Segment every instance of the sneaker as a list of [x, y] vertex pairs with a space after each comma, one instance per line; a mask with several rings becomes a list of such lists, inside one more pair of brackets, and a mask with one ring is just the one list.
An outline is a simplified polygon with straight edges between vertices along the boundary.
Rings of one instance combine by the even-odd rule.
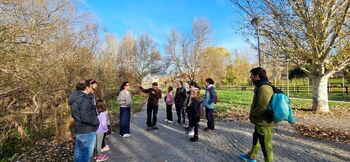
[[194, 131], [189, 131], [188, 134], [190, 136], [194, 136]]
[[256, 160], [254, 159], [250, 159], [250, 157], [246, 154], [242, 154], [240, 155], [240, 159], [241, 159], [247, 162], [256, 162]]
[[105, 152], [111, 149], [110, 148], [107, 144], [105, 147], [101, 149], [101, 152]]
[[107, 154], [99, 154], [95, 156], [95, 158], [96, 162], [100, 162], [105, 161], [109, 159], [109, 155]]
[[147, 131], [151, 131], [153, 129], [151, 127], [147, 127], [146, 130]]
[[168, 121], [169, 123], [173, 123], [173, 121], [169, 120]]
[[151, 128], [156, 129], [160, 129], [158, 127], [154, 126]]
[[126, 138], [127, 138], [132, 136], [129, 134], [125, 134], [121, 137]]
[[167, 119], [163, 120], [166, 122], [169, 120]]

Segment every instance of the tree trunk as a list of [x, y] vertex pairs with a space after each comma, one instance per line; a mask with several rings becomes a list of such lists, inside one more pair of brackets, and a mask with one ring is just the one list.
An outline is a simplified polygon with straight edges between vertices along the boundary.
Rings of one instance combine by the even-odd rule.
[[329, 76], [312, 76], [312, 88], [313, 104], [312, 108], [314, 111], [325, 112], [329, 112], [328, 96], [327, 85]]

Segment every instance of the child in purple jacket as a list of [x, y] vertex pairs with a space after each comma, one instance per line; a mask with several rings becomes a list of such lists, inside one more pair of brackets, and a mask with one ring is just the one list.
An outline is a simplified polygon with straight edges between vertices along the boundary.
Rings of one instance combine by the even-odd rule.
[[104, 135], [108, 130], [107, 123], [107, 119], [106, 106], [103, 101], [104, 100], [98, 100], [96, 106], [97, 109], [99, 113], [98, 118], [100, 122], [100, 124], [97, 130], [96, 131], [96, 137], [97, 135], [96, 142], [96, 155], [95, 157], [96, 161], [103, 161], [108, 160], [109, 156], [108, 154], [102, 154], [101, 151], [102, 142]]

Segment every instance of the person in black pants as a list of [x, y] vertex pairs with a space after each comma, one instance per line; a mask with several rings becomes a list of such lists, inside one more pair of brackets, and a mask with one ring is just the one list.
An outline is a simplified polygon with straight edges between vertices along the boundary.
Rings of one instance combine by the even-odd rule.
[[[160, 89], [158, 88], [158, 84], [157, 82], [153, 82], [152, 84], [152, 88], [145, 89], [140, 85], [138, 84], [139, 87], [142, 92], [147, 93], [148, 93], [149, 96], [147, 106], [147, 123], [146, 121], [147, 126], [147, 130], [156, 129], [158, 129], [158, 127], [156, 127], [157, 117], [158, 108], [159, 104], [158, 103], [160, 98], [162, 98], [162, 95]], [[152, 120], [152, 116], [153, 114], [153, 118]]]
[[184, 104], [186, 97], [186, 90], [183, 86], [183, 82], [182, 81], [178, 81], [177, 83], [177, 87], [175, 97], [175, 106], [178, 118], [177, 121], [180, 124], [185, 124], [185, 109], [184, 111], [185, 106]]
[[195, 82], [191, 82], [190, 85], [190, 93], [191, 91], [189, 105], [188, 109], [189, 123], [189, 127], [193, 127], [194, 131], [194, 136], [191, 138], [190, 139], [191, 142], [195, 142], [198, 141], [198, 129], [199, 125], [198, 123], [200, 120], [200, 89]]
[[168, 92], [166, 96], [165, 95], [166, 111], [167, 116], [166, 114], [166, 117], [168, 117], [164, 120], [170, 123], [174, 122], [173, 121], [172, 114], [173, 98], [173, 87], [171, 86], [168, 87]]

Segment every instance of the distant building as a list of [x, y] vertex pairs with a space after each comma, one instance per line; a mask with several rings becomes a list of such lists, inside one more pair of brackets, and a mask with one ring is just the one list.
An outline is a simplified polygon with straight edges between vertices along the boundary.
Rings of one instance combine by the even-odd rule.
[[340, 78], [344, 76], [344, 75], [343, 71], [339, 71], [335, 73], [330, 77], [333, 78]]

